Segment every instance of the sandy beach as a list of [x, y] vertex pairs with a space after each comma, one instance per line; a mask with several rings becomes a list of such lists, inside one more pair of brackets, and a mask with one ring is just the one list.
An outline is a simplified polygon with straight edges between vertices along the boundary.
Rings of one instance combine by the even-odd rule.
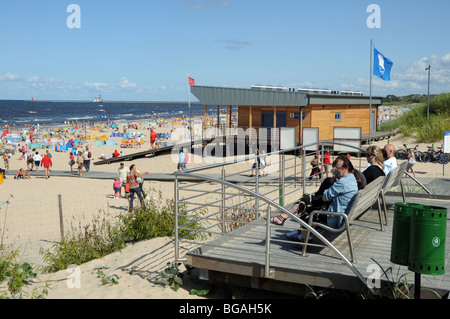
[[[0, 202], [10, 202], [0, 206], [0, 222], [3, 245], [9, 249], [20, 249], [20, 260], [42, 265], [39, 248], [48, 249], [61, 238], [60, 228], [58, 195], [61, 195], [65, 229], [85, 223], [100, 215], [113, 218], [127, 209], [127, 199], [113, 199], [113, 179], [91, 179], [88, 172], [83, 176], [73, 175], [69, 177], [52, 176], [49, 180], [40, 175], [24, 180], [16, 180], [9, 174], [0, 187]], [[48, 281], [51, 286], [47, 298], [65, 299], [166, 298], [174, 299], [197, 298], [205, 298], [189, 294], [189, 285], [183, 285], [177, 292], [152, 282], [158, 273], [163, 270], [168, 262], [174, 261], [173, 238], [157, 238], [129, 246], [121, 251], [87, 263], [80, 266], [81, 276], [81, 288], [69, 287], [68, 278], [72, 272], [65, 271], [39, 276], [37, 280], [41, 283]], [[150, 148], [150, 131], [148, 125], [143, 125], [137, 130], [131, 129], [130, 132], [143, 132], [145, 141], [141, 148], [120, 148], [122, 137], [110, 137], [111, 129], [101, 133], [116, 141], [117, 145], [94, 146], [95, 141], [91, 140], [87, 141], [93, 154], [91, 165], [91, 172], [117, 173], [118, 163], [106, 165], [92, 165], [102, 155], [111, 155], [116, 149], [126, 155]], [[176, 155], [164, 154], [153, 157], [136, 159], [125, 163], [129, 166], [134, 163], [139, 171], [153, 173], [173, 173], [178, 165]], [[154, 198], [173, 199], [174, 187], [172, 182], [157, 182], [147, 180], [144, 185]], [[442, 165], [431, 163], [417, 163], [414, 168], [418, 178], [425, 177], [443, 178]], [[56, 152], [51, 148], [53, 171], [70, 171], [68, 152]], [[108, 266], [104, 271], [106, 275], [117, 274], [120, 278], [118, 285], [102, 285], [95, 268], [102, 264]], [[21, 153], [17, 152], [10, 158], [10, 172], [16, 173], [19, 168], [27, 169], [25, 161], [18, 159]], [[405, 142], [410, 148], [418, 144], [397, 135], [389, 140], [397, 148], [402, 148]], [[198, 167], [206, 165], [204, 159], [192, 159], [191, 167]], [[174, 128], [168, 127], [155, 127], [156, 133], [168, 133]], [[418, 150], [425, 151], [428, 144], [419, 144]], [[388, 141], [382, 140], [375, 143], [382, 148]], [[243, 167], [250, 168], [251, 164], [245, 163]], [[446, 171], [446, 177], [450, 176], [450, 172]], [[42, 154], [46, 150], [37, 150]], [[434, 144], [440, 146], [443, 142]]]

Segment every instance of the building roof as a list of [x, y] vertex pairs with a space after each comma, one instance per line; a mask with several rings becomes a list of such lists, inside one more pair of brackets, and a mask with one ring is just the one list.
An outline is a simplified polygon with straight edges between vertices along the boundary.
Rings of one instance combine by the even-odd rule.
[[[190, 85], [191, 92], [203, 105], [243, 105], [266, 106], [305, 106], [319, 104], [334, 104], [338, 105], [349, 104], [370, 104], [370, 96], [355, 96], [335, 94], [312, 94], [300, 92], [273, 90], [220, 87], [204, 86]], [[372, 97], [372, 105], [382, 105], [382, 97]]]

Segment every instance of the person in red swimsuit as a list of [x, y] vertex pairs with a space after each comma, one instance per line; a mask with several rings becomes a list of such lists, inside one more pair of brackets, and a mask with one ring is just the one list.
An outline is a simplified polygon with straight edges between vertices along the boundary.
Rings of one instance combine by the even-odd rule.
[[156, 140], [157, 136], [156, 132], [152, 129], [154, 128], [151, 128], [150, 136], [151, 142], [150, 140], [151, 144], [151, 147], [154, 148], [155, 148], [154, 144]]
[[52, 161], [50, 157], [48, 157], [48, 154], [45, 154], [44, 158], [41, 161], [41, 166], [45, 167], [44, 168], [45, 173], [45, 177], [46, 179], [50, 178], [50, 169], [52, 166]]

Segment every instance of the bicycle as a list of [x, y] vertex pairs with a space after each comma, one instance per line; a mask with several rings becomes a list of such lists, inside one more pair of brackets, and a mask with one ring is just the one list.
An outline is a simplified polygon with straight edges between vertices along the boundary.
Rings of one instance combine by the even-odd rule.
[[438, 160], [440, 164], [448, 164], [446, 163], [450, 162], [450, 154], [448, 153], [444, 153], [443, 151], [443, 147], [438, 147], [439, 151], [438, 152]]
[[432, 162], [438, 162], [441, 164], [447, 164], [450, 160], [450, 154], [446, 153], [443, 152], [443, 148], [441, 147], [437, 147], [438, 149], [437, 151], [428, 146], [428, 151], [422, 154], [421, 161], [427, 163], [431, 161]]
[[404, 144], [402, 145], [406, 148], [397, 150], [395, 155], [397, 159], [408, 159], [408, 155], [410, 150], [413, 150], [414, 155], [416, 159], [416, 160], [420, 160], [420, 157], [421, 159], [423, 153], [417, 149], [419, 145], [417, 145], [413, 148], [408, 148], [406, 144]]

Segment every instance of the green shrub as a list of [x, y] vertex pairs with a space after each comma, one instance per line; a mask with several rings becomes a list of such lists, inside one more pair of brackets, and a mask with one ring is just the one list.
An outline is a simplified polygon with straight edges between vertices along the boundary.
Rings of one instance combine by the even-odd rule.
[[433, 143], [442, 140], [445, 131], [450, 130], [450, 123], [449, 119], [450, 115], [450, 93], [442, 93], [442, 94], [435, 96], [430, 100], [429, 117], [429, 121], [427, 121], [427, 115], [428, 103], [425, 102], [415, 107], [410, 111], [406, 113], [400, 118], [390, 121], [382, 125], [377, 129], [380, 131], [392, 131], [396, 130], [401, 133], [406, 137], [414, 137], [420, 143]]
[[[114, 224], [105, 219], [95, 219], [91, 225], [86, 226], [75, 229], [61, 242], [56, 244], [50, 249], [39, 251], [43, 255], [43, 259], [47, 264], [46, 271], [53, 272], [67, 268], [71, 264], [79, 265], [88, 261], [99, 258], [124, 248], [127, 244], [158, 237], [173, 236], [175, 225], [175, 206], [173, 200], [168, 200], [165, 205], [158, 206], [154, 202], [150, 202], [145, 208], [140, 208], [119, 215], [118, 218]], [[201, 227], [196, 211], [191, 214], [179, 216], [179, 224], [187, 224], [184, 229], [180, 231], [180, 236], [185, 236], [189, 235], [198, 236], [195, 231]], [[180, 206], [181, 213], [185, 209]]]
[[444, 137], [444, 132], [450, 130], [450, 121], [443, 115], [434, 115], [430, 117], [429, 124], [422, 125], [417, 131], [417, 135], [416, 136], [417, 142], [422, 143], [432, 143], [440, 140]]
[[[31, 281], [36, 278], [37, 274], [32, 265], [27, 262], [19, 263], [16, 260], [19, 251], [13, 251], [9, 253], [0, 249], [0, 299], [5, 298], [21, 298], [26, 295], [32, 298], [41, 298], [48, 293], [48, 285], [47, 284], [43, 287], [39, 287], [32, 289], [30, 293], [24, 289], [28, 284]], [[6, 288], [4, 285], [6, 282]], [[2, 289], [8, 289], [6, 291]]]
[[450, 93], [443, 93], [434, 97], [430, 100], [430, 114], [440, 115], [439, 114], [446, 116], [450, 116]]
[[72, 227], [72, 231], [59, 243], [53, 244], [52, 249], [40, 250], [41, 255], [43, 255], [43, 259], [48, 265], [44, 270], [52, 272], [67, 268], [71, 264], [79, 265], [94, 259], [100, 258], [106, 255], [124, 248], [126, 244], [117, 226], [113, 225], [104, 218], [100, 219], [95, 218], [92, 222], [92, 225], [88, 225], [77, 229]]
[[[175, 227], [175, 204], [173, 200], [167, 200], [166, 205], [159, 207], [152, 205], [147, 205], [145, 209], [141, 208], [135, 210], [130, 213], [120, 215], [119, 217], [122, 227], [121, 231], [124, 237], [129, 241], [133, 242], [142, 240], [146, 240], [157, 237], [173, 236]], [[182, 228], [188, 228], [180, 230], [179, 235], [181, 237], [187, 236], [194, 231], [200, 229], [200, 223], [196, 220], [199, 217], [197, 212], [188, 215], [179, 214], [179, 224], [187, 224]], [[179, 212], [183, 212], [185, 210], [185, 206], [179, 207]]]

